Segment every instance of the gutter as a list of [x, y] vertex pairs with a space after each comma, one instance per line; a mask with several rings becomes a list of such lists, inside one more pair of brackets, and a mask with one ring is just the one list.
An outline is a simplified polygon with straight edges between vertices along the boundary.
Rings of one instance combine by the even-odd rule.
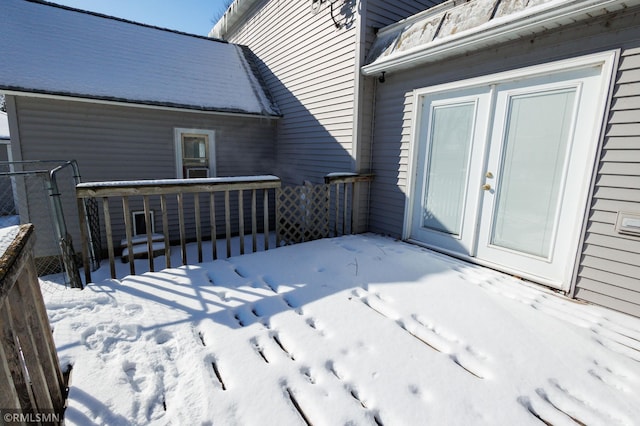
[[242, 20], [249, 10], [253, 8], [252, 7], [263, 0], [234, 0], [229, 6], [221, 18], [215, 24], [207, 36], [223, 40], [229, 29]]
[[[623, 9], [640, 4], [640, 0], [572, 0], [560, 3], [551, 4], [532, 13], [526, 10], [512, 15], [508, 15], [466, 31], [429, 43], [377, 60], [361, 69], [362, 73], [366, 76], [370, 76], [384, 72], [401, 70], [432, 62], [463, 53], [515, 39], [551, 28], [571, 24], [591, 17], [608, 13], [612, 13], [611, 8]], [[388, 32], [388, 27], [380, 31], [380, 35]], [[429, 14], [425, 16], [434, 16], [434, 14]], [[442, 13], [447, 13], [450, 8]]]
[[231, 109], [210, 108], [200, 106], [153, 101], [137, 100], [131, 100], [115, 97], [86, 95], [70, 93], [64, 93], [50, 92], [39, 90], [14, 87], [2, 88], [2, 93], [7, 95], [42, 98], [59, 100], [84, 102], [96, 104], [103, 104], [142, 108], [163, 110], [178, 111], [216, 115], [239, 117], [270, 119], [278, 119], [282, 117], [282, 113], [278, 115], [266, 113], [249, 112], [241, 110]]

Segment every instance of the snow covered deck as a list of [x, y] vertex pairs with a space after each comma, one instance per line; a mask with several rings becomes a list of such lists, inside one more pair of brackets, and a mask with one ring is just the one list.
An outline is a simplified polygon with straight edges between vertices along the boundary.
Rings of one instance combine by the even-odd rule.
[[580, 304], [508, 276], [454, 260], [414, 246], [371, 234], [321, 240], [228, 259], [92, 284], [82, 291], [42, 284], [61, 363], [73, 365], [66, 420], [68, 424], [309, 424], [320, 425], [351, 424], [541, 424], [541, 420], [553, 424], [635, 424], [640, 418], [640, 321], [602, 308]]

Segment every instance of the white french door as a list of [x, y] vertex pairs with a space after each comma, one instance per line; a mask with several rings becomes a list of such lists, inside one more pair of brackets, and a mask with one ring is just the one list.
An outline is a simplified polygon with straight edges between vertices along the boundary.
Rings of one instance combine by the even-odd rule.
[[448, 252], [475, 259], [559, 287], [566, 284], [572, 270], [597, 142], [603, 94], [603, 66], [589, 67], [501, 81], [466, 89], [453, 89], [420, 95], [418, 105], [419, 128], [416, 134], [415, 178], [410, 213], [409, 238]]
[[490, 101], [490, 91], [487, 87], [423, 97], [421, 107], [423, 114], [420, 131], [422, 143], [418, 147], [420, 160], [418, 163], [417, 174], [421, 183], [412, 211], [413, 221], [412, 238], [433, 244], [444, 249], [467, 254], [471, 253], [474, 241], [476, 208], [478, 204], [479, 191], [471, 190], [476, 187], [473, 177], [481, 172], [484, 146], [481, 142], [486, 136], [489, 111], [485, 105]]

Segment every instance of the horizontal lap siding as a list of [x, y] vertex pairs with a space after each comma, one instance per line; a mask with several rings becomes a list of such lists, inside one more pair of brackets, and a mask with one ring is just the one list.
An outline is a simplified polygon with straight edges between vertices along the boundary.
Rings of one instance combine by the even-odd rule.
[[[77, 160], [84, 182], [101, 181], [175, 178], [174, 127], [215, 130], [217, 176], [261, 175], [274, 173], [275, 151], [275, 122], [267, 119], [227, 116], [97, 104], [82, 102], [23, 97], [18, 97], [16, 101], [22, 160], [39, 160], [48, 159]], [[64, 195], [64, 210], [67, 223], [75, 242], [79, 242], [77, 207]], [[114, 221], [115, 240], [125, 236], [121, 212]], [[156, 208], [156, 230], [160, 230], [161, 222], [160, 209]], [[177, 223], [177, 212], [174, 209], [169, 220]], [[48, 212], [29, 211], [31, 215], [48, 215]], [[65, 181], [64, 188], [70, 188]], [[208, 223], [208, 216], [202, 219]]]
[[576, 297], [635, 315], [640, 317], [640, 236], [619, 234], [615, 229], [618, 211], [640, 212], [640, 48], [627, 48], [622, 50], [601, 158], [595, 183], [594, 196], [589, 218], [575, 292]]
[[[328, 1], [317, 14], [312, 14], [309, 1], [303, 0], [285, 2], [268, 0], [237, 29], [225, 36], [229, 41], [248, 46], [259, 59], [263, 76], [283, 115], [277, 126], [277, 174], [287, 183], [301, 184], [303, 180], [320, 182], [327, 173], [338, 171], [351, 171], [353, 166], [352, 153], [354, 102], [355, 45], [356, 27], [355, 22], [344, 28], [336, 29], [331, 19]], [[342, 8], [336, 8], [335, 17], [346, 24], [356, 17], [341, 14]]]
[[174, 146], [174, 127], [215, 130], [215, 139], [218, 176], [235, 176], [247, 174], [262, 174], [271, 172], [274, 155], [274, 122], [265, 119], [237, 117], [96, 104], [22, 97], [17, 99], [20, 139], [23, 160], [45, 159], [77, 159], [84, 181], [151, 179], [176, 178]]

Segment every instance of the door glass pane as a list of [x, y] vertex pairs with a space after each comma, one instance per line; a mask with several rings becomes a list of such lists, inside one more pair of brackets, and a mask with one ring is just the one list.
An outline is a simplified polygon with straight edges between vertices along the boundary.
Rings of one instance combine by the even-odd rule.
[[422, 227], [460, 236], [468, 172], [471, 143], [473, 132], [475, 112], [475, 102], [463, 103], [434, 107], [432, 111], [432, 119], [430, 133], [431, 137], [427, 162], [427, 173], [423, 198]]
[[507, 110], [506, 133], [503, 145], [502, 164], [498, 182], [497, 196], [491, 240], [491, 244], [546, 258], [550, 258], [557, 221], [567, 160], [567, 152], [574, 113], [576, 90], [573, 88], [561, 90], [535, 93], [511, 97]]

